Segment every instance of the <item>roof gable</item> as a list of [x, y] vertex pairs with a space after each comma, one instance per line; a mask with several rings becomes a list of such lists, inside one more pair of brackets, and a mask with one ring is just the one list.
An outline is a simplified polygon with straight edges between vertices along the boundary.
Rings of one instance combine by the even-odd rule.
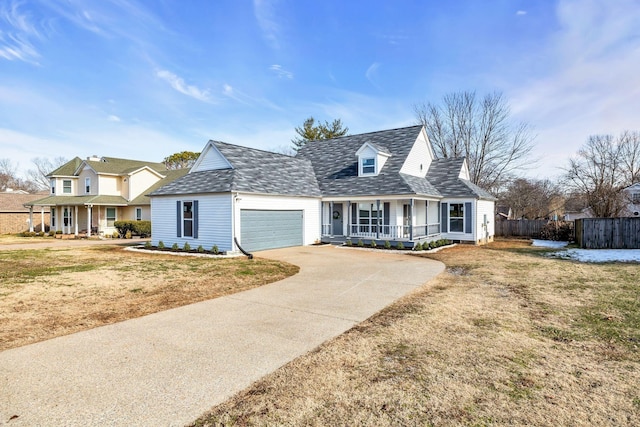
[[228, 169], [233, 167], [232, 165], [218, 149], [216, 146], [216, 141], [210, 140], [202, 151], [200, 155], [190, 170], [190, 172], [199, 172], [209, 170]]
[[265, 194], [319, 197], [321, 195], [313, 169], [309, 161], [280, 154], [226, 143], [218, 141], [209, 141], [212, 145], [231, 167], [218, 169], [192, 170], [185, 176], [152, 192], [150, 196], [185, 194], [232, 192], [243, 192]]
[[[311, 160], [322, 193], [326, 196], [363, 196], [416, 194], [439, 197], [439, 192], [428, 182], [422, 177], [417, 180], [400, 173], [402, 167], [422, 129], [422, 125], [409, 127], [341, 137], [327, 140], [309, 142], [298, 151], [297, 157]], [[370, 146], [387, 152], [389, 157], [376, 176], [358, 176], [358, 159], [354, 155], [359, 149]]]

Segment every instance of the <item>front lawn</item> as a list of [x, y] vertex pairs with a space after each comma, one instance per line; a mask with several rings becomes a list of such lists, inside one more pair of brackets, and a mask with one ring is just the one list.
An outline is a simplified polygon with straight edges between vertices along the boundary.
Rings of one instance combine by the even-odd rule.
[[215, 259], [139, 253], [127, 251], [118, 246], [94, 246], [82, 248], [19, 250], [0, 251], [0, 351], [75, 332], [241, 291], [279, 280], [296, 273], [299, 268], [286, 263], [262, 259], [248, 260], [244, 258]]
[[500, 241], [484, 247], [460, 245], [427, 256], [445, 262], [448, 270], [423, 288], [314, 351], [291, 362], [196, 421], [193, 426], [241, 425], [368, 425], [373, 426], [420, 425], [502, 425], [640, 425], [640, 264], [587, 264], [544, 257], [548, 249], [533, 248], [525, 241]]

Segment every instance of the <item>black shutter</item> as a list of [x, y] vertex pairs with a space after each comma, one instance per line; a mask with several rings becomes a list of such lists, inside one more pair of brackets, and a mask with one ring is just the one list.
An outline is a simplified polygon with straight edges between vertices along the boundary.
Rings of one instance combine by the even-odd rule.
[[441, 206], [441, 232], [445, 234], [448, 230], [448, 203], [442, 201]]
[[181, 223], [182, 215], [181, 206], [181, 201], [177, 201], [176, 204], [176, 219], [177, 233], [177, 237], [180, 238], [181, 236]]
[[466, 202], [465, 205], [465, 233], [471, 234], [473, 231], [473, 224], [472, 207], [472, 203], [470, 202]]
[[351, 208], [352, 206], [352, 213], [351, 211], [352, 217], [352, 222], [351, 220], [352, 230], [349, 230], [349, 235], [355, 228], [355, 230], [359, 229], [355, 226], [358, 225], [357, 215], [358, 203], [352, 203]]
[[199, 222], [198, 207], [198, 200], [194, 200], [193, 203], [193, 238], [196, 239], [198, 238], [198, 226]]

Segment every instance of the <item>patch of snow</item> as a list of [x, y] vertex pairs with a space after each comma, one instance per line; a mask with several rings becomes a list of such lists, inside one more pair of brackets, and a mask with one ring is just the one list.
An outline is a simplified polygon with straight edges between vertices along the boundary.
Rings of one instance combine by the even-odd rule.
[[591, 262], [595, 263], [608, 262], [640, 262], [640, 249], [568, 249], [568, 250], [551, 253], [548, 256], [574, 260], [582, 262]]
[[539, 240], [538, 240], [534, 239], [532, 242], [532, 246], [538, 247], [553, 248], [562, 248], [567, 246], [569, 242], [563, 241]]

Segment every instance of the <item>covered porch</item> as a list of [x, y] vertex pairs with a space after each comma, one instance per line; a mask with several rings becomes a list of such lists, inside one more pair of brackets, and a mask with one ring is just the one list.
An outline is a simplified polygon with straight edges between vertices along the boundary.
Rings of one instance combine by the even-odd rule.
[[106, 196], [79, 196], [73, 197], [55, 196], [32, 202], [29, 206], [32, 225], [34, 208], [48, 206], [50, 210], [50, 229], [65, 235], [84, 236], [88, 237], [112, 234], [116, 230], [114, 224], [122, 215], [122, 209], [127, 206], [126, 201], [120, 197]]
[[380, 199], [326, 200], [322, 202], [322, 241], [333, 243], [345, 242], [347, 240], [362, 240], [367, 244], [374, 240], [380, 243], [388, 241], [394, 245], [399, 241], [412, 246], [417, 242], [440, 239], [440, 201], [436, 199], [417, 198], [401, 199]]

